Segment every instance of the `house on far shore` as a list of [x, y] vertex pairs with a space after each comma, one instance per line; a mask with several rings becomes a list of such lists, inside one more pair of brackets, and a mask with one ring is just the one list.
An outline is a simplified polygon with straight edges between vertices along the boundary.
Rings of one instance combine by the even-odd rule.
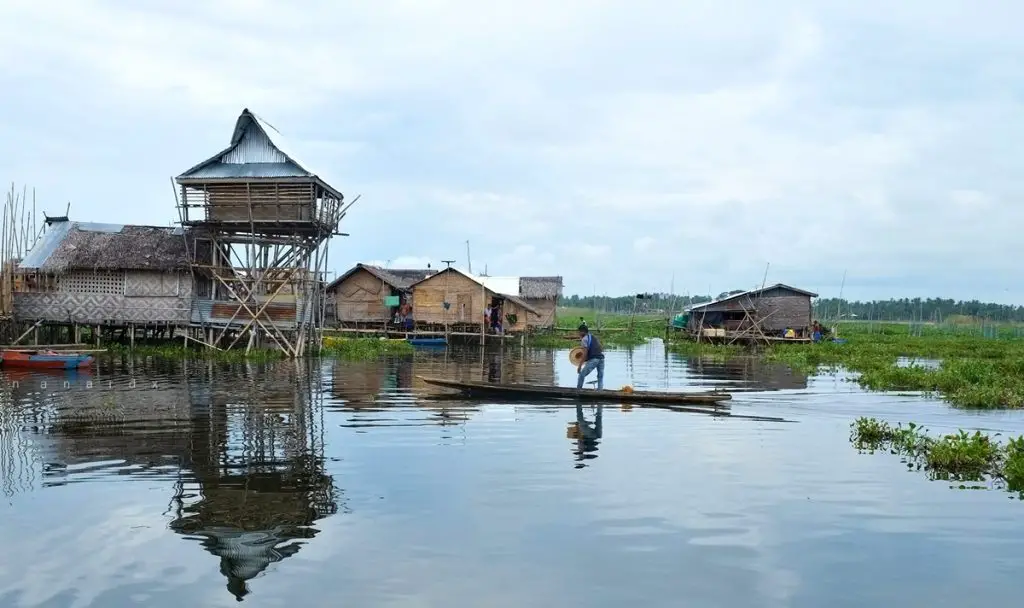
[[501, 306], [504, 317], [501, 321], [506, 332], [520, 333], [524, 331], [541, 316], [538, 310], [518, 296], [518, 278], [510, 281], [500, 277], [477, 277], [452, 267], [436, 273], [411, 285], [413, 300], [413, 316], [417, 328], [428, 327], [448, 327], [451, 331], [480, 332], [485, 310], [489, 306]]
[[387, 269], [376, 266], [359, 263], [327, 285], [326, 290], [328, 301], [328, 322], [345, 327], [357, 328], [361, 325], [379, 326], [392, 320], [403, 297], [411, 299], [411, 285], [436, 273], [434, 269]]
[[77, 222], [62, 217], [47, 219], [45, 231], [15, 268], [13, 294], [15, 320], [22, 322], [70, 326], [137, 327], [184, 327], [190, 323], [193, 291], [193, 282], [186, 249], [185, 229], [164, 227]]
[[768, 287], [739, 293], [714, 301], [692, 306], [688, 309], [688, 330], [694, 334], [701, 333], [709, 337], [723, 337], [735, 332], [763, 332], [767, 337], [782, 339], [786, 329], [793, 329], [796, 338], [809, 339], [813, 318], [812, 300], [817, 294], [780, 283]]
[[544, 328], [551, 328], [555, 326], [557, 305], [562, 295], [563, 285], [563, 280], [561, 276], [539, 276], [535, 277], [519, 277], [519, 297], [539, 312], [537, 317], [531, 317], [528, 323], [531, 327]]

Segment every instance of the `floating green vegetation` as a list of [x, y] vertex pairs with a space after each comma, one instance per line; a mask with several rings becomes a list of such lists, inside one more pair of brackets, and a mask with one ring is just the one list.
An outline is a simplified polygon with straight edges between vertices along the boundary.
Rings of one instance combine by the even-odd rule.
[[[776, 344], [762, 353], [767, 359], [783, 362], [798, 370], [812, 374], [824, 368], [834, 370], [842, 368], [855, 373], [854, 380], [867, 390], [916, 391], [940, 396], [954, 406], [977, 409], [1024, 408], [1024, 339], [1018, 337], [1016, 327], [993, 328], [987, 335], [960, 332], [956, 327], [926, 326], [911, 327], [905, 324], [844, 323], [838, 327], [842, 342]], [[670, 343], [671, 350], [684, 354], [708, 352], [727, 357], [747, 351], [739, 349], [711, 350], [688, 340]]]
[[175, 344], [137, 344], [134, 348], [120, 343], [104, 344], [105, 356], [116, 357], [176, 359], [227, 361], [270, 361], [284, 358], [284, 352], [277, 349], [254, 349], [246, 353], [244, 349], [216, 350], [199, 346], [185, 346], [179, 343]]
[[927, 471], [930, 478], [962, 483], [990, 481], [1024, 498], [1024, 436], [1010, 439], [1003, 445], [977, 430], [973, 433], [963, 430], [936, 438], [928, 435], [927, 430], [913, 423], [892, 425], [874, 418], [860, 417], [851, 424], [850, 440], [858, 450], [869, 452], [884, 449], [902, 457], [908, 468]]
[[404, 340], [400, 340], [376, 338], [352, 338], [324, 337], [323, 355], [349, 359], [372, 359], [390, 355], [403, 355], [410, 354], [414, 351], [414, 347]]

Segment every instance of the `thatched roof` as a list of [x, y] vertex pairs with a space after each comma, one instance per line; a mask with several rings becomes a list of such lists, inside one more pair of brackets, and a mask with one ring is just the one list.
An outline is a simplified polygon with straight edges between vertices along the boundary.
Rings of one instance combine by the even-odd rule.
[[44, 234], [19, 264], [19, 268], [57, 274], [75, 270], [144, 270], [167, 271], [188, 268], [185, 234], [181, 228], [104, 224], [81, 222], [57, 221], [50, 224]]
[[393, 288], [404, 291], [408, 290], [411, 285], [437, 273], [435, 269], [386, 269], [376, 266], [360, 263], [330, 283], [327, 287], [327, 291], [332, 291], [345, 280], [360, 270], [365, 270]]
[[526, 299], [557, 299], [561, 297], [563, 284], [562, 277], [558, 276], [540, 276], [538, 277], [521, 277], [519, 283], [519, 296]]

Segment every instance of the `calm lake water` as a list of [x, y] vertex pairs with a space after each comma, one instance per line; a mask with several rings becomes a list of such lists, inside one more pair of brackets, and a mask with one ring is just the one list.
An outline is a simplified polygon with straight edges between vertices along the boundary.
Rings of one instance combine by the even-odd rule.
[[429, 351], [390, 361], [250, 364], [165, 363], [105, 364], [89, 375], [0, 373], [0, 532], [6, 557], [0, 563], [0, 606], [230, 606], [241, 600], [252, 606], [739, 606], [918, 606], [1013, 605], [1024, 590], [1024, 504], [999, 491], [962, 491], [907, 470], [894, 455], [859, 455], [848, 443], [849, 423], [860, 414], [927, 424], [934, 433], [963, 426], [1024, 434], [1024, 414], [970, 414], [915, 396], [868, 394], [837, 377], [804, 377], [754, 359], [720, 363], [671, 356], [656, 342], [630, 351], [609, 351], [606, 384], [657, 390], [718, 386], [747, 389], [734, 395], [733, 413], [784, 417], [794, 423], [751, 421], [636, 407], [631, 409], [427, 400], [419, 375], [573, 385], [576, 379], [566, 351]]

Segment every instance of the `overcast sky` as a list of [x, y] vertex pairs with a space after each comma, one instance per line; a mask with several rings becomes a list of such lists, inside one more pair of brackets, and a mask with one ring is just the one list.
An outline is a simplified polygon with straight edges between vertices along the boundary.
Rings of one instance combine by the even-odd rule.
[[1024, 303], [1021, 264], [1024, 115], [1024, 4], [1017, 2], [774, 0], [696, 2], [586, 0], [305, 2], [223, 1], [63, 2], [4, 0], [0, 7], [0, 179], [36, 187], [41, 206], [57, 214], [70, 200], [72, 219], [161, 225], [177, 220], [170, 178], [227, 145], [237, 115], [246, 106], [280, 129], [309, 164], [349, 197], [363, 195], [342, 227], [352, 236], [331, 243], [331, 267], [340, 273], [357, 261], [379, 260], [406, 267], [447, 258], [464, 265], [468, 238], [474, 267], [494, 275], [562, 274], [569, 294], [668, 290], [674, 273], [677, 293], [713, 293], [758, 285], [769, 261], [769, 279], [836, 296], [845, 269], [847, 297], [942, 296]]

